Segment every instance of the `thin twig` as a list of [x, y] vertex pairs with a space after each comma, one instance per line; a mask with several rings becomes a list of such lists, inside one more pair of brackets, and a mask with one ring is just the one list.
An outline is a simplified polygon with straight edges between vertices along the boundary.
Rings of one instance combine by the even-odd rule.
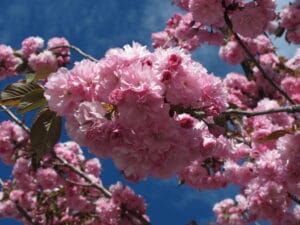
[[223, 112], [222, 114], [227, 115], [241, 115], [249, 117], [261, 115], [271, 114], [276, 113], [286, 112], [287, 113], [293, 113], [300, 112], [300, 106], [299, 104], [295, 104], [297, 105], [294, 105], [282, 107], [267, 110], [257, 111], [246, 111], [235, 109], [229, 109]]
[[224, 15], [224, 19], [230, 31], [231, 32], [232, 32], [235, 38], [247, 55], [259, 70], [262, 74], [265, 79], [278, 91], [292, 104], [296, 104], [295, 103], [285, 91], [281, 89], [281, 88], [278, 84], [273, 81], [271, 77], [267, 74], [260, 64], [255, 58], [246, 46], [242, 40], [237, 33], [233, 31], [233, 26], [231, 21], [227, 13], [225, 1], [223, 0], [222, 2], [223, 6], [225, 9]]
[[30, 133], [30, 129], [16, 116], [15, 115], [9, 108], [4, 105], [0, 104], [0, 106], [14, 121], [20, 126], [28, 133]]
[[4, 187], [4, 183], [2, 179], [0, 177], [0, 187], [4, 188], [2, 187]]
[[91, 60], [92, 61], [93, 61], [97, 62], [98, 60], [88, 54], [84, 52], [79, 48], [73, 45], [58, 45], [60, 46], [56, 46], [48, 49], [46, 50], [52, 50], [60, 48], [68, 48], [75, 51], [84, 57]]
[[288, 197], [292, 199], [293, 201], [299, 205], [300, 205], [300, 199], [298, 198], [294, 195], [290, 193], [288, 193]]
[[135, 211], [127, 209], [125, 209], [128, 213], [141, 221], [143, 225], [151, 225], [151, 223], [146, 220], [143, 216], [139, 214]]
[[91, 183], [82, 183], [74, 181], [63, 176], [63, 174], [59, 173], [60, 177], [64, 180], [69, 183], [77, 186], [88, 187], [93, 187]]
[[[64, 159], [56, 155], [53, 155], [63, 164], [58, 164], [56, 165], [66, 166], [78, 175], [85, 179], [86, 181], [90, 183], [89, 186], [89, 187], [93, 187], [95, 188], [104, 194], [105, 197], [110, 198], [112, 197], [112, 194], [104, 187], [95, 182], [82, 171], [79, 169], [70, 164]], [[144, 225], [151, 225], [151, 223], [150, 223], [141, 215], [132, 210], [126, 209], [125, 207], [126, 212], [128, 212], [128, 214], [138, 219]], [[83, 185], [79, 183], [79, 185], [80, 185], [82, 186]], [[68, 182], [70, 181], [69, 179]]]
[[103, 193], [105, 197], [110, 198], [111, 198], [111, 193], [105, 188], [99, 184], [94, 182], [93, 181], [90, 177], [89, 177], [83, 172], [82, 171], [71, 164], [69, 164], [66, 160], [62, 158], [57, 155], [55, 155], [56, 158], [63, 163], [63, 165], [67, 167], [80, 176], [90, 183], [90, 187], [93, 187], [97, 189]]
[[27, 221], [28, 222], [33, 225], [41, 225], [41, 224], [33, 220], [33, 218], [20, 206], [17, 202], [15, 205], [18, 211]]

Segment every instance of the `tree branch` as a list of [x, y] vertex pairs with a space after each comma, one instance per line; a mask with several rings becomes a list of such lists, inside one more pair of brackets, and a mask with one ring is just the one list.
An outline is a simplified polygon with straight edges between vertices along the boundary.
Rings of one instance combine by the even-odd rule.
[[33, 220], [33, 218], [28, 214], [27, 213], [17, 202], [15, 205], [18, 211], [27, 221], [28, 222], [33, 225], [41, 225], [41, 224]]
[[[85, 186], [93, 187], [100, 191], [102, 193], [103, 193], [105, 197], [110, 198], [111, 198], [112, 194], [104, 187], [95, 182], [82, 171], [71, 164], [70, 164], [64, 159], [54, 154], [54, 157], [58, 159], [62, 164], [59, 165], [61, 166], [65, 166], [72, 170], [75, 173], [86, 180], [90, 184], [83, 184]], [[150, 223], [141, 215], [132, 210], [125, 208], [125, 211], [128, 212], [128, 216], [132, 216], [136, 218], [140, 221], [141, 221], [143, 225], [151, 225], [151, 223]], [[79, 185], [76, 181], [75, 185], [78, 185], [82, 186], [83, 185], [79, 183]], [[70, 182], [70, 180], [67, 180], [67, 182]]]
[[295, 104], [297, 105], [294, 105], [282, 107], [267, 110], [257, 111], [246, 111], [235, 109], [229, 109], [223, 112], [222, 113], [222, 114], [227, 115], [241, 115], [249, 117], [261, 115], [271, 114], [276, 113], [286, 112], [287, 113], [293, 113], [300, 112], [300, 106], [299, 104]]
[[233, 26], [231, 21], [227, 13], [226, 5], [224, 0], [222, 2], [224, 9], [225, 7], [224, 18], [225, 22], [229, 29], [233, 34], [235, 38], [244, 51], [251, 60], [259, 70], [262, 74], [265, 79], [279, 92], [292, 104], [296, 104], [284, 90], [282, 90], [280, 86], [272, 80], [272, 79], [265, 71], [260, 64], [255, 58], [244, 43], [237, 33], [233, 31]]
[[288, 193], [288, 197], [292, 199], [293, 201], [299, 205], [300, 205], [300, 199], [299, 199], [294, 195], [290, 193]]
[[68, 48], [75, 51], [81, 55], [85, 58], [89, 59], [89, 60], [97, 62], [98, 60], [88, 54], [84, 52], [79, 48], [73, 45], [58, 45], [60, 46], [56, 46], [48, 49], [46, 50], [52, 50], [62, 48]]
[[89, 182], [90, 187], [93, 187], [100, 191], [100, 192], [104, 194], [105, 197], [110, 198], [111, 198], [111, 193], [105, 188], [99, 184], [94, 182], [93, 181], [90, 177], [89, 177], [82, 171], [71, 164], [70, 164], [64, 159], [55, 154], [54, 153], [55, 158], [59, 160], [62, 164], [62, 166], [68, 167], [68, 168], [81, 177], [85, 179], [85, 180]]
[[16, 116], [15, 115], [9, 108], [4, 105], [0, 104], [0, 107], [10, 116], [13, 121], [14, 121], [20, 126], [28, 133], [30, 133], [30, 129]]

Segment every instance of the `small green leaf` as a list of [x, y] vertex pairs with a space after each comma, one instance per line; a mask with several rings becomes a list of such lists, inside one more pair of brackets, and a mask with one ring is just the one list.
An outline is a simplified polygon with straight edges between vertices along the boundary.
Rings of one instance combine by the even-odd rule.
[[44, 155], [52, 151], [54, 145], [56, 144], [60, 137], [61, 132], [61, 128], [62, 122], [60, 117], [56, 113], [51, 111], [47, 108], [43, 108], [38, 114], [32, 125], [31, 129], [30, 136], [32, 151], [32, 165], [35, 170], [40, 166], [40, 162]]
[[2, 91], [1, 96], [1, 104], [6, 105], [14, 106], [18, 106], [20, 102], [21, 99], [27, 94], [33, 91], [33, 90], [42, 89], [37, 83], [33, 82], [29, 83], [24, 83], [18, 82], [9, 85]]
[[26, 83], [30, 83], [35, 80], [36, 74], [32, 73], [28, 74], [25, 75], [26, 81]]
[[17, 113], [22, 113], [22, 114], [36, 109], [41, 107], [42, 106], [47, 102], [43, 94], [44, 94], [44, 90], [42, 89], [37, 89], [27, 94], [21, 99], [19, 104], [18, 107]]

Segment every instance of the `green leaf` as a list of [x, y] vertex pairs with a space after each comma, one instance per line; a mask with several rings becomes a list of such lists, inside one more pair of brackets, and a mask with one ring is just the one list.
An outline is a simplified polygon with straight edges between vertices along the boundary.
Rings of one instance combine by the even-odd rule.
[[21, 99], [27, 94], [33, 91], [33, 90], [42, 89], [37, 83], [33, 82], [29, 83], [24, 83], [18, 82], [9, 85], [2, 91], [1, 96], [1, 104], [6, 105], [14, 106], [18, 106], [20, 102]]
[[32, 73], [28, 74], [25, 75], [26, 81], [26, 83], [30, 83], [35, 80], [36, 74]]
[[25, 113], [34, 110], [43, 106], [47, 102], [44, 96], [44, 90], [42, 89], [37, 89], [27, 94], [21, 99], [19, 104], [18, 107], [17, 113]]
[[32, 149], [32, 165], [35, 170], [40, 166], [40, 162], [44, 155], [52, 151], [54, 146], [60, 138], [62, 121], [60, 117], [56, 113], [51, 111], [47, 108], [45, 108], [40, 111], [35, 119], [31, 128], [30, 137]]

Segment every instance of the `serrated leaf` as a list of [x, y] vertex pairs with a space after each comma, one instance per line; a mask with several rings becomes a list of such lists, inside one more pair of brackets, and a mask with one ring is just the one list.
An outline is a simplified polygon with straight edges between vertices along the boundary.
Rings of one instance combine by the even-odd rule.
[[51, 152], [54, 146], [60, 138], [61, 130], [61, 126], [62, 122], [60, 117], [56, 113], [51, 111], [47, 108], [40, 111], [35, 119], [31, 128], [30, 136], [32, 151], [32, 165], [34, 169], [38, 168], [41, 160], [45, 154]]
[[18, 106], [20, 102], [21, 99], [27, 94], [33, 91], [33, 90], [42, 89], [38, 84], [34, 82], [30, 83], [24, 83], [18, 82], [9, 85], [2, 91], [1, 96], [1, 104], [6, 105], [14, 106]]
[[292, 134], [294, 133], [294, 129], [286, 129], [282, 130], [277, 130], [268, 135], [257, 140], [258, 143], [263, 143], [268, 141], [272, 141], [276, 140], [281, 137], [287, 134]]
[[42, 89], [37, 89], [27, 94], [21, 99], [19, 104], [18, 107], [17, 113], [22, 113], [22, 114], [39, 108], [41, 107], [47, 102], [44, 96], [44, 90]]

